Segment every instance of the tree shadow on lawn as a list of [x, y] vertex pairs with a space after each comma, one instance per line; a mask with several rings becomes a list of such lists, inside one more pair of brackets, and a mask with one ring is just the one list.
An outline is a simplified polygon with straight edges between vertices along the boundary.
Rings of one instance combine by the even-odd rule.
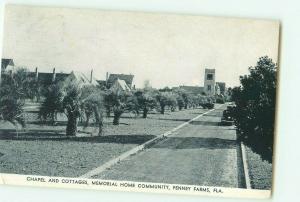
[[202, 148], [207, 149], [236, 149], [239, 143], [235, 140], [216, 138], [212, 138], [192, 137], [168, 137], [166, 140], [153, 146], [153, 148], [172, 149], [198, 149]]
[[[60, 126], [65, 126], [66, 128], [67, 124], [67, 121], [56, 121], [54, 125], [50, 122], [33, 121], [30, 121], [26, 123], [29, 124], [33, 124], [43, 126], [53, 126], [51, 127]], [[97, 123], [93, 122], [90, 122], [88, 127], [98, 127]], [[112, 121], [104, 121], [105, 125], [113, 125]], [[78, 122], [78, 127], [81, 127], [85, 125], [85, 123], [83, 122]], [[129, 125], [131, 124], [120, 122], [119, 125]]]
[[128, 144], [141, 144], [147, 141], [156, 137], [155, 135], [143, 135], [139, 134], [125, 135], [120, 134], [120, 135], [95, 136], [75, 137], [67, 137], [65, 134], [56, 132], [31, 132], [33, 131], [26, 132], [22, 132], [17, 135], [15, 131], [5, 132], [4, 133], [1, 129], [0, 136], [0, 140], [5, 140], [28, 141], [53, 141], [76, 142], [80, 142], [101, 143], [105, 143]]
[[222, 117], [222, 114], [218, 114], [220, 113], [216, 114], [205, 114], [202, 116], [211, 117]]
[[192, 113], [191, 114], [199, 115], [203, 114], [203, 112], [194, 112]]
[[157, 118], [149, 117], [147, 119], [163, 120], [169, 121], [173, 121], [186, 122], [192, 119], [183, 119], [169, 118]]
[[220, 122], [206, 121], [192, 121], [188, 124], [195, 125], [210, 126], [220, 126]]

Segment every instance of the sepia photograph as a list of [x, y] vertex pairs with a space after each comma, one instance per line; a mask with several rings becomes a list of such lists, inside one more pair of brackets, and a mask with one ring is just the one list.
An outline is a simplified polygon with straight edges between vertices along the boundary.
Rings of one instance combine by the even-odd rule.
[[5, 5], [0, 83], [0, 184], [97, 189], [165, 193], [240, 197], [267, 198], [271, 196], [272, 184], [276, 112], [277, 82], [280, 23], [274, 20], [253, 19], [153, 13], [15, 5]]

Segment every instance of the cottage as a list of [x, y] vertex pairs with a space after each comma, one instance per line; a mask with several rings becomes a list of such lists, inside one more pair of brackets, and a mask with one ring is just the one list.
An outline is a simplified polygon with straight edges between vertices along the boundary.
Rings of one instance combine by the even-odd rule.
[[107, 73], [106, 76], [106, 80], [97, 80], [98, 85], [103, 89], [117, 89], [127, 91], [129, 91], [134, 88], [133, 81], [134, 75], [128, 74], [111, 74]]
[[114, 86], [115, 81], [119, 80], [123, 80], [130, 89], [132, 88], [132, 84], [134, 76], [135, 75], [128, 74], [130, 75], [124, 74], [109, 74], [109, 77], [107, 72], [107, 86], [108, 88], [112, 87], [113, 84]]

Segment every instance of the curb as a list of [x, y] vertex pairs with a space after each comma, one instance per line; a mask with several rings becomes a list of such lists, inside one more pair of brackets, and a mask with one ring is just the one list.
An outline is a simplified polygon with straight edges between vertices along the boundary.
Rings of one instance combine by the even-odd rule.
[[203, 116], [204, 115], [213, 111], [220, 108], [220, 107], [224, 105], [220, 105], [218, 108], [212, 109], [206, 112], [195, 117], [184, 123], [183, 123], [169, 131], [166, 132], [132, 149], [126, 152], [115, 158], [110, 160], [102, 165], [90, 171], [79, 177], [80, 178], [89, 178], [91, 177], [99, 174], [105, 170], [118, 163], [126, 158], [135, 154], [151, 146], [161, 140], [164, 139], [169, 136], [174, 132], [183, 127], [187, 125], [191, 122]]
[[239, 143], [241, 144], [242, 156], [243, 167], [245, 180], [246, 188], [247, 189], [252, 189], [251, 187], [251, 183], [249, 173], [247, 158], [245, 147], [243, 143], [244, 142]]

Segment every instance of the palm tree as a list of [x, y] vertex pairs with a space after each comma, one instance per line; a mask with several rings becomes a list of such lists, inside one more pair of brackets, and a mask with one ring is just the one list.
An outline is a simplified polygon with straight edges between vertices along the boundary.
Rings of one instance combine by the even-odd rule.
[[101, 135], [103, 131], [103, 113], [105, 108], [104, 105], [104, 97], [103, 93], [99, 88], [92, 86], [88, 86], [83, 89], [82, 104], [82, 109], [85, 113], [86, 117], [86, 120], [85, 127], [87, 127], [91, 116], [94, 115], [96, 122], [98, 126], [98, 135]]
[[25, 102], [26, 94], [26, 90], [23, 85], [26, 79], [26, 69], [18, 69], [15, 73], [3, 75], [3, 77], [1, 81], [0, 92], [0, 119], [12, 123], [16, 128], [17, 134], [18, 136], [18, 129], [17, 127], [19, 123], [22, 127], [25, 127], [24, 109], [23, 109]]
[[58, 84], [53, 84], [47, 88], [45, 95], [45, 98], [41, 105], [39, 113], [39, 117], [44, 121], [46, 121], [49, 117], [51, 120], [52, 125], [54, 125], [56, 118], [57, 113], [62, 112], [63, 112], [63, 105], [62, 107], [63, 97], [62, 84], [60, 83], [56, 83]]
[[155, 96], [156, 96], [155, 92], [153, 90], [149, 89], [145, 89], [136, 92], [135, 95], [137, 98], [138, 102], [138, 106], [143, 112], [143, 118], [147, 118], [147, 116], [148, 112], [157, 106], [157, 101]]
[[63, 89], [64, 97], [63, 95], [62, 105], [65, 111], [68, 120], [67, 122], [66, 135], [69, 136], [76, 136], [77, 133], [78, 119], [81, 116], [80, 109], [81, 100], [80, 102], [81, 92], [81, 88], [80, 83], [75, 80], [69, 80], [64, 83]]
[[107, 105], [111, 106], [111, 108], [114, 114], [113, 125], [119, 125], [119, 121], [121, 117], [122, 114], [127, 110], [133, 109], [132, 108], [132, 98], [131, 100], [132, 94], [133, 93], [124, 91], [120, 92], [116, 92], [111, 90], [109, 90], [106, 92], [105, 98], [105, 102], [106, 107]]

